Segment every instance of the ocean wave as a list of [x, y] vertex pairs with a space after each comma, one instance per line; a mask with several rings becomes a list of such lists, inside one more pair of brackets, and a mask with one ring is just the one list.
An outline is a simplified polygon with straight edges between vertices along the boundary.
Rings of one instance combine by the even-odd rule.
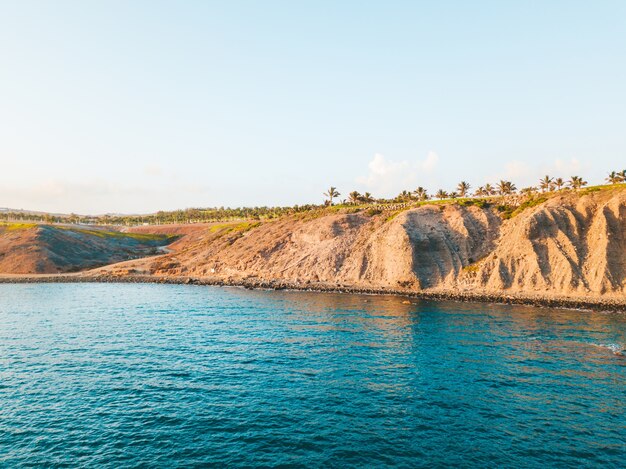
[[626, 355], [626, 346], [622, 344], [614, 343], [610, 343], [608, 344], [594, 344], [595, 346], [607, 349], [613, 352], [615, 355], [624, 356]]

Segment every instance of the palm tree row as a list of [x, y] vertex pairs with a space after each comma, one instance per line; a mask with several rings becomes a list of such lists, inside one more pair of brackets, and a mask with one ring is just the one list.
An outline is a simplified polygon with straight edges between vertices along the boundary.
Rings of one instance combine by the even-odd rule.
[[[143, 215], [106, 215], [100, 216], [54, 215], [5, 210], [0, 212], [0, 221], [7, 222], [64, 223], [77, 224], [132, 225], [151, 224], [215, 222], [249, 219], [255, 220], [279, 218], [284, 215], [306, 212], [319, 209], [319, 205], [308, 204], [299, 206], [285, 207], [193, 208]], [[561, 178], [546, 176], [538, 180], [538, 187], [525, 187], [520, 190], [510, 181], [502, 180], [494, 185], [488, 183], [477, 188], [472, 195], [470, 191], [471, 185], [465, 181], [461, 181], [453, 191], [438, 190], [431, 196], [425, 188], [421, 186], [412, 191], [405, 190], [392, 200], [376, 199], [368, 191], [363, 194], [356, 191], [349, 193], [348, 200], [342, 202], [356, 205], [376, 202], [383, 203], [406, 203], [436, 199], [453, 199], [471, 196], [478, 197], [509, 196], [518, 193], [529, 197], [539, 192], [549, 192], [561, 190], [567, 187], [577, 191], [588, 183], [579, 176], [572, 176], [567, 182]], [[626, 183], [626, 170], [610, 172], [605, 180], [610, 184], [619, 184]], [[324, 205], [332, 205], [341, 195], [335, 186], [323, 194], [326, 198]]]
[[547, 175], [540, 179], [539, 184], [539, 190], [542, 192], [548, 192], [557, 191], [562, 189], [567, 186], [572, 189], [576, 190], [581, 188], [588, 184], [587, 181], [583, 180], [580, 176], [572, 176], [569, 181], [565, 181], [561, 178], [553, 178]]
[[[514, 194], [517, 189], [513, 182], [502, 180], [494, 186], [487, 184], [476, 189], [473, 196], [478, 197], [486, 197], [498, 195], [504, 196]], [[465, 181], [461, 181], [457, 186], [455, 190], [450, 192], [440, 189], [431, 197], [442, 200], [447, 199], [465, 198], [471, 195], [470, 191], [471, 185]], [[412, 200], [423, 201], [431, 199], [426, 189], [420, 186], [415, 190], [410, 193], [406, 191], [401, 192], [393, 201], [405, 201]]]
[[[383, 203], [391, 202], [400, 203], [429, 200], [433, 198], [439, 200], [472, 197], [512, 196], [517, 193], [527, 196], [533, 195], [539, 192], [549, 192], [558, 191], [569, 188], [577, 191], [588, 184], [581, 176], [573, 176], [566, 180], [560, 177], [553, 178], [547, 174], [538, 181], [538, 186], [525, 187], [519, 190], [512, 181], [501, 180], [494, 185], [488, 183], [479, 187], [472, 193], [470, 192], [471, 186], [467, 181], [461, 181], [454, 190], [449, 192], [442, 189], [437, 190], [435, 194], [431, 196], [425, 188], [421, 186], [412, 191], [404, 190], [391, 200], [383, 199], [374, 199], [371, 194], [367, 192], [363, 195], [356, 191], [351, 192], [348, 199], [341, 202], [357, 205], [376, 202]], [[626, 182], [626, 170], [619, 172], [614, 171], [609, 174], [607, 181], [612, 184], [616, 184]], [[332, 205], [334, 199], [340, 195], [335, 187], [331, 187], [324, 195], [327, 199], [324, 204]]]
[[285, 215], [307, 212], [318, 209], [319, 205], [306, 204], [287, 207], [250, 207], [230, 208], [226, 207], [206, 208], [190, 208], [182, 210], [168, 211], [161, 211], [152, 214], [136, 215], [103, 215], [99, 216], [55, 215], [13, 211], [0, 211], [0, 222], [17, 223], [23, 223], [30, 222], [51, 224], [49, 223], [93, 225], [132, 226], [142, 225], [179, 224], [219, 222], [224, 222], [242, 220], [258, 220], [275, 219]]

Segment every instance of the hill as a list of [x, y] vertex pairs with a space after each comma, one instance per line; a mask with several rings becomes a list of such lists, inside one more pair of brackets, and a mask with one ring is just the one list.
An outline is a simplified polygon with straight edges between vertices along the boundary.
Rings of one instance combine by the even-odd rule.
[[156, 234], [134, 234], [89, 227], [85, 228], [69, 226], [55, 226], [32, 224], [5, 223], [0, 225], [0, 273], [19, 274], [37, 274], [67, 272], [72, 272], [159, 253], [158, 248], [166, 245], [175, 239], [171, 236]]

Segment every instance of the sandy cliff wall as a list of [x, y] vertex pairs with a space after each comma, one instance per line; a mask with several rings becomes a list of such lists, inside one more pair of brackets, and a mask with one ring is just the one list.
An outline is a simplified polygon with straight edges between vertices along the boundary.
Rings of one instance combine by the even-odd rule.
[[459, 283], [469, 286], [482, 287], [488, 290], [537, 291], [551, 291], [584, 294], [626, 293], [625, 275], [626, 267], [626, 192], [622, 190], [591, 194], [580, 197], [570, 195], [556, 196], [537, 208], [527, 210], [503, 225], [496, 248], [473, 269], [459, 279]]
[[177, 275], [216, 277], [232, 280], [253, 278], [283, 280], [302, 283], [315, 282], [342, 284], [350, 286], [420, 290], [433, 289], [461, 289], [490, 292], [498, 291], [552, 293], [570, 295], [626, 295], [626, 189], [612, 189], [584, 194], [563, 193], [504, 221], [495, 208], [463, 207], [455, 204], [422, 206], [393, 216], [386, 212], [371, 216], [364, 212], [287, 218], [258, 225], [215, 226], [207, 230], [205, 236], [176, 253], [149, 261], [148, 270], [157, 275]]

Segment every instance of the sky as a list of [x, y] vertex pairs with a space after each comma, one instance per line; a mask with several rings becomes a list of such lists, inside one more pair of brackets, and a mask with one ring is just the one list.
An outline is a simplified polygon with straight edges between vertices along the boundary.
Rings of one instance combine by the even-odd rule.
[[83, 214], [143, 213], [189, 207], [287, 205], [322, 202], [323, 192], [332, 184], [345, 196], [353, 189], [383, 198], [424, 185], [432, 193], [441, 188], [450, 190], [462, 179], [475, 186], [505, 178], [521, 187], [536, 184], [539, 177], [581, 175], [591, 183], [601, 183], [608, 172], [626, 168], [626, 3], [622, 1], [336, 1], [280, 1], [0, 0], [0, 207]]

